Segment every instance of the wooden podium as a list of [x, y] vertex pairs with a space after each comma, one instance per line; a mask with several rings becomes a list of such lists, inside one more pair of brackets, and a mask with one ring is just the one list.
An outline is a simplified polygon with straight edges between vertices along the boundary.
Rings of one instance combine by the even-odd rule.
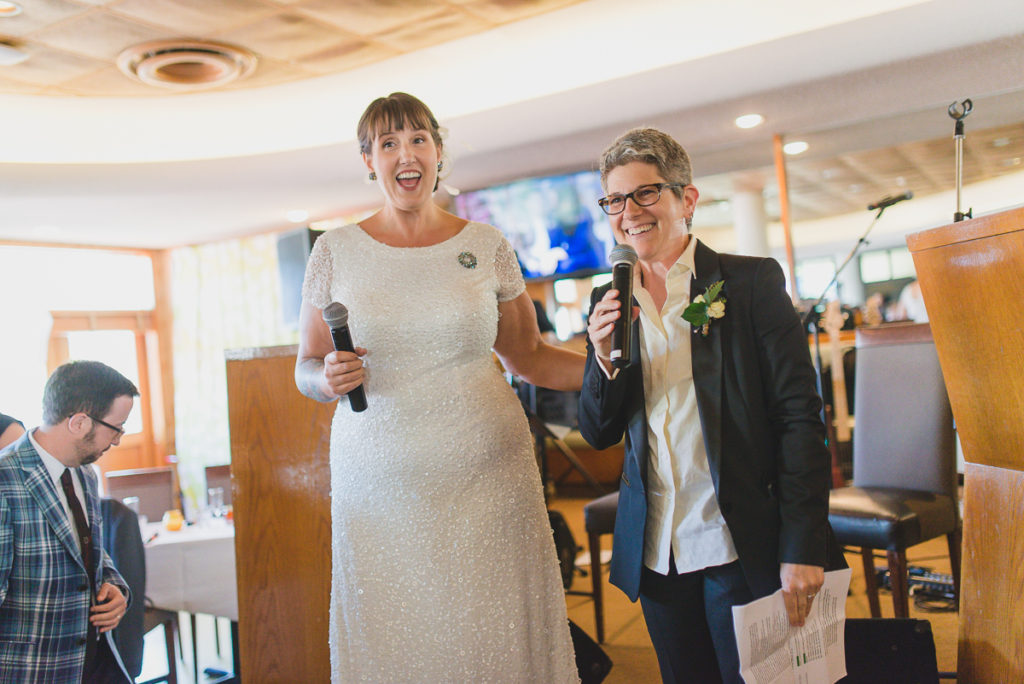
[[244, 681], [269, 682], [330, 682], [328, 623], [331, 565], [329, 438], [335, 403], [322, 404], [300, 395], [293, 381], [296, 346], [228, 351], [227, 356], [227, 380], [231, 447], [241, 665]]
[[1024, 605], [1021, 601], [1024, 584], [1024, 334], [1020, 320], [1024, 314], [1024, 207], [907, 236], [907, 244], [914, 258], [965, 459], [963, 559], [959, 626], [958, 681], [976, 684], [1024, 681]]

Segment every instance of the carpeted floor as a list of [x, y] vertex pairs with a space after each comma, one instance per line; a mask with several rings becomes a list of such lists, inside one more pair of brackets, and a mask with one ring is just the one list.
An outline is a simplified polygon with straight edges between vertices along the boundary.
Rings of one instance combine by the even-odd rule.
[[[607, 567], [601, 579], [605, 584], [605, 627], [606, 641], [603, 647], [615, 664], [605, 684], [637, 684], [656, 683], [660, 681], [657, 664], [639, 605], [630, 602], [620, 590], [607, 584]], [[911, 617], [930, 620], [935, 642], [939, 672], [955, 672], [957, 656], [957, 612], [925, 612], [915, 605], [911, 598]], [[911, 548], [908, 556], [909, 564], [926, 567], [932, 572], [950, 573], [945, 537]], [[846, 558], [852, 569], [851, 592], [846, 604], [847, 618], [870, 617], [859, 555], [850, 555]], [[552, 509], [560, 511], [567, 519], [577, 543], [586, 550], [586, 536], [583, 523], [583, 506], [591, 499], [555, 498], [549, 504]], [[593, 637], [595, 633], [593, 602], [589, 597], [566, 595], [569, 617]], [[880, 600], [883, 617], [893, 617], [891, 595], [886, 591], [881, 591]], [[571, 588], [582, 591], [591, 590], [591, 578], [577, 575]], [[610, 549], [611, 537], [606, 535], [602, 540], [604, 550]], [[875, 565], [881, 566], [886, 563], [880, 558]]]

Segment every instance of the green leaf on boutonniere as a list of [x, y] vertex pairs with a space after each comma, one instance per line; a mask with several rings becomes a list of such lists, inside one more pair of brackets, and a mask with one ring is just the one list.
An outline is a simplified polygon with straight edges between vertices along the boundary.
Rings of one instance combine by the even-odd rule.
[[699, 329], [704, 337], [708, 334], [711, 320], [724, 317], [726, 299], [719, 296], [724, 285], [724, 281], [720, 280], [710, 285], [703, 294], [697, 295], [683, 313], [682, 318], [691, 324], [695, 330]]

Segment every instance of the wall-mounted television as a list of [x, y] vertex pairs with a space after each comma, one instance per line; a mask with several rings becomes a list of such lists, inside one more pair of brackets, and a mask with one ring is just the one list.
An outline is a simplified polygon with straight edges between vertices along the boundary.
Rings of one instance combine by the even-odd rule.
[[603, 193], [598, 175], [595, 171], [528, 179], [459, 194], [454, 199], [455, 213], [466, 219], [494, 225], [504, 233], [517, 253], [525, 278], [529, 280], [544, 280], [587, 276], [609, 271], [607, 256], [615, 243], [607, 217], [596, 204]]

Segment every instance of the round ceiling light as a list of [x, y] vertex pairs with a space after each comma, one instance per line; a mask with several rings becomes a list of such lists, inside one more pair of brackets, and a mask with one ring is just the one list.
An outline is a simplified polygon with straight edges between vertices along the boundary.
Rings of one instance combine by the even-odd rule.
[[118, 66], [123, 73], [146, 84], [174, 90], [191, 90], [213, 88], [247, 77], [256, 68], [257, 58], [253, 53], [240, 47], [208, 41], [180, 40], [163, 40], [144, 43], [127, 49], [120, 54], [117, 60]]
[[16, 3], [4, 0], [0, 0], [0, 18], [11, 17], [20, 14], [22, 11], [22, 7]]
[[761, 114], [753, 113], [751, 114], [742, 115], [733, 120], [736, 126], [742, 129], [749, 129], [757, 126], [764, 122], [764, 118]]

